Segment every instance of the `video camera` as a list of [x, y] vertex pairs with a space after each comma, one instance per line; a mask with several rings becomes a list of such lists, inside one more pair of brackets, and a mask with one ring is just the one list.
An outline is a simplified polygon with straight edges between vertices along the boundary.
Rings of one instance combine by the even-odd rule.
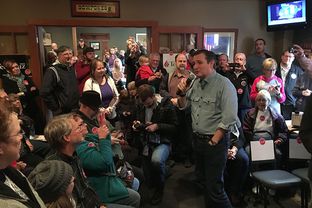
[[234, 70], [235, 68], [239, 68], [242, 66], [238, 63], [228, 63], [228, 66], [232, 69]]

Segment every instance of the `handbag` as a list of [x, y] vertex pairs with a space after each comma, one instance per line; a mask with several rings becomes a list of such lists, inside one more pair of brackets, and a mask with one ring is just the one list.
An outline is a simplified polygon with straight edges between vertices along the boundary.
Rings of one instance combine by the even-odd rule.
[[123, 160], [118, 160], [116, 164], [116, 172], [118, 177], [122, 179], [122, 180], [126, 186], [127, 187], [131, 188], [134, 179], [134, 175], [132, 166], [127, 162]]

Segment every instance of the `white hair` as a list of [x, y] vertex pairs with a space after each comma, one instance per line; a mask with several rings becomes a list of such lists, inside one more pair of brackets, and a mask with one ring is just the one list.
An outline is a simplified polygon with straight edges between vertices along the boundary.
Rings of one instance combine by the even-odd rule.
[[271, 96], [269, 92], [267, 90], [263, 89], [259, 91], [256, 97], [256, 99], [261, 96], [267, 100], [269, 104], [271, 101]]

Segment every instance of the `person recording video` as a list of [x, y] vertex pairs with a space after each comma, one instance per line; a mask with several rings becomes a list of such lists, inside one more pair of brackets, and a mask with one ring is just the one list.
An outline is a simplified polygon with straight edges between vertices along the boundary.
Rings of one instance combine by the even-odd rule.
[[[246, 57], [244, 53], [236, 53], [234, 59], [232, 70], [230, 70], [225, 73], [225, 77], [227, 77], [232, 83], [236, 89], [238, 100], [238, 116], [241, 122], [242, 122], [247, 111], [252, 107], [250, 98], [249, 93], [250, 95], [250, 90], [251, 80], [252, 80], [250, 76], [246, 71]], [[236, 64], [238, 65], [233, 65]]]
[[127, 47], [128, 47], [127, 51], [125, 54], [125, 63], [126, 67], [125, 70], [127, 77], [126, 82], [127, 80], [127, 84], [131, 82], [131, 81], [135, 81], [136, 72], [138, 67], [138, 61], [139, 57], [146, 54], [146, 50], [135, 42], [135, 41], [131, 39], [127, 41], [128, 45]]

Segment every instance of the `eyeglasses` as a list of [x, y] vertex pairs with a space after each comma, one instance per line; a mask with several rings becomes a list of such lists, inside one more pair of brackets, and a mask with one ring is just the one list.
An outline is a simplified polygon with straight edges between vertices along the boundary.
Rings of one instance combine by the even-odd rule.
[[87, 124], [83, 122], [80, 124], [79, 124], [75, 130], [76, 132], [80, 132], [84, 126], [85, 127]]
[[24, 132], [22, 131], [24, 130], [20, 130], [18, 133], [13, 135], [9, 136], [9, 138], [16, 137], [23, 137]]
[[14, 144], [12, 145], [16, 146], [20, 145], [21, 140], [23, 136], [23, 132], [22, 130], [17, 133], [9, 136], [8, 137], [8, 138], [12, 138], [13, 139], [9, 139], [5, 142], [8, 144]]
[[235, 58], [236, 61], [245, 61], [245, 59], [243, 58]]
[[268, 100], [264, 98], [256, 98], [256, 102], [267, 102]]

